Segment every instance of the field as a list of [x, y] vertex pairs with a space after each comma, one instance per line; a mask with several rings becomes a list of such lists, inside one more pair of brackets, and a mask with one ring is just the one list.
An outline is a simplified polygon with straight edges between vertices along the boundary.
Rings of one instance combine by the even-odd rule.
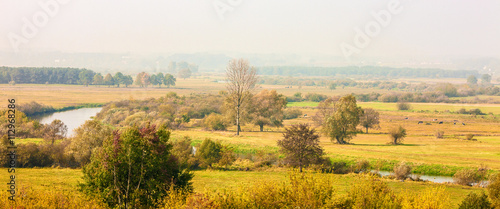
[[[287, 181], [288, 171], [284, 169], [273, 169], [275, 170], [246, 172], [240, 171], [194, 171], [195, 176], [193, 180], [193, 185], [196, 192], [220, 191], [233, 189], [260, 181], [269, 181], [276, 182]], [[30, 187], [38, 191], [46, 191], [44, 190], [67, 192], [76, 192], [78, 183], [82, 181], [82, 173], [80, 169], [67, 169], [43, 168], [41, 169], [16, 169], [16, 177], [20, 188]], [[483, 188], [474, 188], [455, 185], [441, 184], [418, 182], [404, 182], [392, 180], [386, 180], [389, 186], [397, 192], [404, 191], [419, 191], [428, 187], [437, 187], [442, 186], [450, 196], [453, 205], [458, 205], [463, 198], [471, 191], [478, 192]], [[336, 191], [341, 194], [346, 193], [351, 184], [355, 182], [355, 174], [347, 175], [338, 175], [332, 174]], [[0, 171], [0, 182], [7, 182], [9, 177], [5, 168]]]
[[[415, 172], [423, 174], [451, 176], [459, 169], [486, 166], [496, 172], [500, 172], [500, 104], [454, 104], [412, 103], [412, 109], [408, 111], [398, 111], [395, 103], [361, 102], [357, 104], [364, 108], [373, 108], [380, 112], [380, 128], [369, 129], [369, 133], [359, 133], [346, 145], [335, 144], [326, 136], [320, 137], [320, 143], [330, 159], [354, 162], [360, 159], [367, 159], [375, 169], [391, 170], [395, 163], [403, 161], [413, 164]], [[188, 95], [193, 93], [216, 94], [225, 89], [223, 84], [214, 82], [213, 77], [212, 78], [179, 80], [176, 87], [166, 88], [151, 87], [147, 88], [128, 87], [130, 88], [87, 87], [68, 85], [0, 85], [0, 97], [4, 102], [8, 98], [15, 98], [17, 103], [23, 103], [33, 101], [53, 106], [57, 108], [88, 103], [106, 103], [112, 101], [133, 99], [158, 98], [172, 91], [182, 95]], [[276, 141], [282, 138], [283, 127], [264, 127], [264, 132], [259, 132], [259, 127], [251, 124], [245, 124], [242, 128], [241, 136], [235, 136], [235, 126], [226, 131], [208, 131], [193, 125], [200, 121], [193, 119], [185, 129], [172, 131], [171, 139], [176, 140], [188, 135], [196, 145], [206, 138], [210, 138], [232, 146], [240, 157], [261, 152], [268, 153], [278, 153]], [[265, 179], [269, 181], [287, 181], [288, 169], [274, 167], [255, 171], [195, 171], [193, 183], [196, 192], [229, 190]], [[19, 185], [30, 186], [37, 190], [59, 190], [74, 192], [82, 176], [81, 169], [71, 169], [42, 168], [44, 169], [18, 169], [16, 173]], [[403, 182], [391, 180], [385, 180], [394, 191], [418, 191], [428, 187], [443, 186], [450, 195], [455, 206], [471, 191], [479, 191], [484, 189], [475, 187], [465, 187], [449, 184], [439, 184], [419, 182]], [[347, 93], [368, 93], [367, 89], [351, 88], [333, 90], [305, 86], [301, 88], [293, 87], [261, 85], [262, 89], [275, 89], [280, 93], [290, 96], [297, 92], [304, 94], [311, 92], [332, 95], [343, 95]], [[314, 124], [312, 118], [316, 113], [317, 102], [296, 102], [288, 104], [288, 108], [300, 109], [303, 115], [298, 118], [284, 121], [284, 126], [301, 123]], [[400, 125], [406, 128], [408, 134], [403, 145], [387, 144], [390, 140], [388, 133], [389, 129]], [[336, 192], [345, 193], [354, 181], [354, 174], [332, 175], [335, 180]], [[476, 116], [452, 113], [462, 108], [469, 109], [477, 108], [487, 115]], [[19, 144], [31, 142], [42, 143], [43, 139], [32, 138], [28, 139], [17, 139]], [[0, 174], [0, 181], [7, 182], [8, 175], [6, 169], [1, 169]], [[438, 140], [434, 134], [439, 130], [444, 132], [444, 138]], [[466, 134], [473, 134], [476, 141], [464, 140]], [[384, 93], [382, 89], [375, 92]]]

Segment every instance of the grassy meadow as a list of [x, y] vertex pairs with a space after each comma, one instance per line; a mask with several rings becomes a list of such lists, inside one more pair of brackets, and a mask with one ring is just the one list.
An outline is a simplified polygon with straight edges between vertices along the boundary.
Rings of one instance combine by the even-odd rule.
[[[457, 169], [468, 168], [476, 168], [481, 165], [486, 166], [496, 172], [500, 172], [500, 104], [450, 104], [412, 103], [412, 111], [398, 111], [395, 103], [361, 102], [357, 104], [364, 108], [374, 108], [380, 112], [380, 128], [370, 129], [368, 134], [360, 133], [351, 140], [351, 144], [343, 145], [334, 144], [328, 137], [321, 136], [320, 143], [328, 156], [334, 160], [346, 160], [354, 162], [359, 159], [368, 159], [373, 167], [390, 170], [388, 166], [400, 161], [411, 162], [418, 172], [433, 175], [452, 175]], [[224, 89], [224, 84], [215, 82], [213, 78], [200, 78], [196, 79], [178, 79], [175, 87], [124, 88], [66, 85], [0, 85], [0, 98], [5, 101], [9, 98], [15, 98], [17, 103], [24, 103], [35, 101], [58, 108], [88, 103], [105, 103], [113, 101], [133, 99], [157, 98], [172, 92], [182, 95], [188, 95], [194, 93], [215, 94]], [[259, 132], [259, 127], [251, 124], [244, 124], [240, 137], [235, 135], [235, 127], [231, 127], [226, 131], [210, 131], [192, 126], [200, 121], [192, 119], [185, 129], [172, 131], [171, 139], [175, 141], [188, 135], [196, 145], [206, 138], [218, 140], [235, 148], [235, 152], [241, 156], [251, 153], [278, 153], [276, 141], [282, 138], [283, 127], [264, 127], [264, 132]], [[193, 185], [195, 192], [212, 192], [230, 190], [264, 180], [277, 182], [287, 181], [288, 169], [277, 167], [252, 171], [228, 171], [206, 170], [194, 171]], [[80, 169], [36, 168], [32, 169], [17, 169], [16, 176], [20, 187], [27, 186], [39, 191], [50, 190], [58, 190], [76, 193], [77, 185], [83, 175]], [[478, 192], [485, 189], [477, 187], [467, 187], [450, 184], [438, 184], [427, 182], [404, 182], [386, 179], [389, 186], [396, 192], [418, 191], [431, 187], [443, 187], [450, 196], [453, 205], [457, 206], [470, 191]], [[334, 90], [308, 86], [287, 88], [279, 85], [260, 85], [261, 89], [273, 89], [288, 96], [300, 91], [303, 95], [309, 92], [330, 95], [343, 95], [349, 93], [367, 93], [374, 92], [383, 93], [387, 91], [355, 88], [347, 88]], [[298, 118], [284, 121], [284, 126], [302, 123], [314, 124], [312, 118], [316, 113], [317, 102], [296, 102], [288, 104], [288, 108], [300, 109], [303, 115]], [[349, 187], [355, 180], [355, 174], [339, 175], [332, 175], [337, 193], [346, 193]], [[388, 133], [389, 129], [400, 125], [406, 128], [408, 134], [402, 145], [387, 144], [390, 140]], [[469, 109], [477, 108], [488, 115], [479, 116], [463, 115], [451, 113], [462, 108]], [[18, 144], [31, 142], [42, 143], [42, 138], [17, 139]], [[7, 182], [8, 174], [6, 169], [0, 169], [0, 182]], [[444, 138], [438, 140], [434, 135], [438, 130], [444, 132]], [[468, 141], [464, 140], [466, 134], [473, 134], [476, 141]], [[421, 120], [425, 124], [417, 124]]]
[[[224, 171], [210, 170], [194, 171], [193, 187], [195, 192], [199, 193], [208, 192], [221, 192], [225, 190], [233, 190], [239, 188], [243, 188], [256, 182], [272, 182], [276, 183], [288, 181], [289, 170], [281, 168], [258, 171], [251, 171], [247, 172], [239, 171]], [[16, 177], [18, 180], [18, 187], [25, 189], [31, 188], [35, 191], [58, 191], [66, 193], [71, 193], [77, 197], [80, 195], [77, 191], [79, 182], [82, 182], [82, 173], [80, 169], [36, 168], [31, 169], [16, 169]], [[386, 181], [391, 189], [397, 192], [411, 191], [416, 192], [423, 190], [430, 187], [443, 187], [450, 196], [451, 204], [457, 206], [465, 196], [471, 191], [479, 193], [484, 188], [468, 187], [450, 184], [437, 184], [429, 182], [414, 182], [408, 181], [402, 182], [400, 181], [387, 179]], [[338, 175], [332, 173], [331, 178], [333, 179], [335, 190], [338, 194], [345, 194], [356, 180], [356, 174]], [[0, 182], [8, 182], [8, 174], [5, 168], [0, 171]]]

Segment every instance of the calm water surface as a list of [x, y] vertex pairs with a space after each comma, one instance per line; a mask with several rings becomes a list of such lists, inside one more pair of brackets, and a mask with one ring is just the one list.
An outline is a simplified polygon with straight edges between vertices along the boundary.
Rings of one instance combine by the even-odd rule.
[[90, 118], [94, 116], [101, 111], [102, 107], [96, 108], [84, 108], [53, 113], [40, 115], [33, 117], [33, 119], [37, 119], [40, 123], [45, 124], [50, 124], [53, 120], [58, 119], [62, 121], [68, 128], [68, 132], [66, 136], [73, 136], [74, 132], [73, 130], [83, 124], [87, 120], [92, 119]]

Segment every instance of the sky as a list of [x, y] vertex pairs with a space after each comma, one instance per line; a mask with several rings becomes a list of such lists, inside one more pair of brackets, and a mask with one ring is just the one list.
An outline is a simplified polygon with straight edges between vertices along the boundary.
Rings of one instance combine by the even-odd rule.
[[471, 1], [467, 0], [398, 0], [357, 0], [345, 1], [321, 0], [154, 0], [0, 0], [0, 50], [6, 52], [57, 51], [74, 53], [79, 52], [102, 53], [190, 53], [204, 52], [213, 53], [235, 52], [242, 53], [309, 54], [343, 56], [347, 58], [359, 56], [412, 57], [440, 56], [477, 57], [500, 57], [500, 1], [496, 0]]

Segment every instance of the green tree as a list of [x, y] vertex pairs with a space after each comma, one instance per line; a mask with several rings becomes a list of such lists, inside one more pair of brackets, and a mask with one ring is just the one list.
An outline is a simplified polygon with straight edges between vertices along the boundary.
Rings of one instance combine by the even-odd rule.
[[104, 77], [104, 83], [106, 86], [107, 84], [109, 88], [111, 85], [114, 85], [114, 80], [113, 76], [109, 73]]
[[477, 81], [478, 81], [476, 77], [474, 75], [470, 75], [467, 79], [467, 83], [470, 85], [477, 85]]
[[157, 76], [154, 74], [153, 73], [150, 77], [150, 81], [151, 85], [155, 86], [156, 85], [158, 84]]
[[133, 80], [132, 76], [128, 75], [124, 77], [124, 83], [122, 83], [126, 86], [124, 87], [128, 87], [128, 86], [133, 84]]
[[360, 125], [366, 129], [366, 134], [368, 134], [368, 129], [370, 128], [374, 128], [378, 126], [380, 122], [379, 112], [371, 108], [365, 108], [367, 109], [363, 109], [363, 113], [361, 117], [360, 118]]
[[285, 156], [285, 162], [293, 166], [298, 166], [300, 172], [302, 172], [302, 168], [311, 164], [315, 164], [321, 162], [323, 154], [324, 154], [323, 150], [319, 144], [319, 136], [316, 132], [315, 129], [311, 129], [308, 124], [301, 124], [295, 125], [285, 129], [285, 133], [283, 133], [283, 139], [277, 141], [278, 148], [279, 146], [281, 151]]
[[241, 116], [242, 108], [248, 105], [249, 97], [251, 97], [251, 90], [254, 89], [258, 79], [255, 68], [250, 66], [247, 60], [241, 59], [234, 59], [229, 62], [226, 71], [226, 88], [228, 92], [228, 99], [231, 100], [231, 103], [235, 112], [235, 120], [237, 128], [237, 132], [236, 135], [239, 135], [240, 131]]
[[163, 84], [165, 77], [163, 74], [164, 73], [159, 72], [156, 76], [156, 81], [157, 85], [161, 88], [162, 83]]
[[125, 82], [125, 77], [121, 72], [117, 72], [114, 76], [113, 78], [114, 80], [114, 84], [118, 86], [116, 87], [120, 87], [120, 84], [124, 84]]
[[167, 86], [168, 89], [171, 86], [175, 86], [176, 80], [176, 79], [173, 75], [169, 74], [166, 74], [164, 77], [164, 78], [163, 82], [165, 86]]
[[94, 153], [89, 164], [83, 167], [84, 183], [80, 185], [80, 189], [85, 193], [92, 197], [101, 199], [111, 207], [126, 208], [148, 208], [153, 207], [156, 202], [166, 196], [171, 188], [184, 188], [190, 190], [192, 189], [190, 181], [194, 175], [187, 170], [181, 170], [177, 159], [171, 152], [172, 146], [169, 142], [170, 132], [162, 128], [157, 130], [155, 126], [147, 126], [143, 128], [130, 127], [120, 132], [115, 131], [112, 137], [106, 137], [102, 149]]
[[95, 85], [102, 85], [104, 84], [104, 80], [102, 75], [99, 73], [98, 73], [94, 75], [93, 82], [92, 84]]
[[324, 128], [324, 132], [334, 141], [339, 144], [347, 144], [350, 139], [357, 134], [358, 130], [356, 128], [360, 121], [360, 117], [362, 113], [362, 109], [357, 106], [355, 97], [353, 95], [349, 95], [343, 97], [335, 103], [333, 113], [325, 117]]
[[257, 105], [253, 106], [252, 116], [254, 124], [258, 125], [260, 128], [260, 130], [262, 133], [264, 125], [269, 125], [278, 127], [282, 126], [283, 118], [283, 111], [287, 104], [286, 97], [281, 94], [278, 94], [275, 89], [270, 91], [268, 90], [263, 90], [252, 97], [252, 103]]
[[95, 73], [93, 71], [84, 69], [79, 73], [79, 83], [83, 85], [87, 86], [92, 83], [94, 76]]
[[201, 166], [206, 167], [212, 167], [213, 164], [219, 162], [222, 156], [221, 154], [223, 147], [221, 143], [219, 142], [215, 142], [210, 139], [206, 138], [201, 144], [199, 148], [196, 153], [196, 157], [200, 158]]

